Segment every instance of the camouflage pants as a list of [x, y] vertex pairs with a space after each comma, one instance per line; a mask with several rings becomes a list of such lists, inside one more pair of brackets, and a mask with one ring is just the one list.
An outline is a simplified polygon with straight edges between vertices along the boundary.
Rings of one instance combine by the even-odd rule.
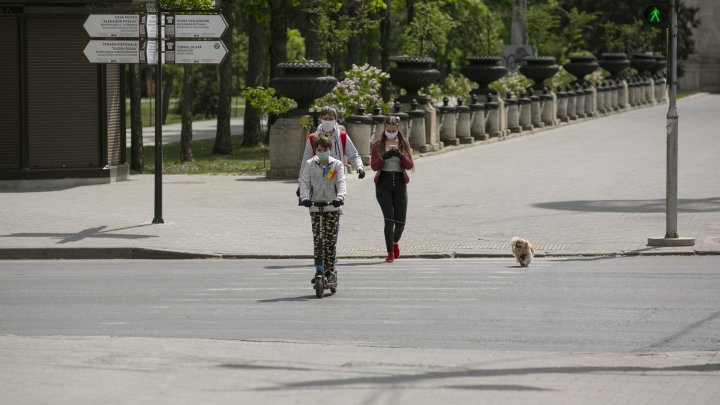
[[340, 213], [338, 210], [333, 212], [315, 213], [310, 213], [311, 217], [313, 237], [314, 241], [314, 256], [316, 265], [323, 264], [326, 271], [333, 271], [336, 254], [336, 245], [338, 232]]

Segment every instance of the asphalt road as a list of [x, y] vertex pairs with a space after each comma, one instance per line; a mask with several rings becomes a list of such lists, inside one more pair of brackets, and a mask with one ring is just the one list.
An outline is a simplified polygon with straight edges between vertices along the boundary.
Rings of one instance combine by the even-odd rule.
[[339, 293], [317, 300], [309, 282], [313, 269], [307, 261], [275, 260], [125, 261], [0, 261], [0, 335], [39, 336], [98, 336], [184, 338], [288, 342], [327, 342], [339, 345], [435, 349], [525, 350], [555, 352], [651, 352], [720, 350], [720, 260], [714, 256], [536, 259], [527, 270], [508, 259], [402, 259], [392, 264], [369, 260], [341, 260]]

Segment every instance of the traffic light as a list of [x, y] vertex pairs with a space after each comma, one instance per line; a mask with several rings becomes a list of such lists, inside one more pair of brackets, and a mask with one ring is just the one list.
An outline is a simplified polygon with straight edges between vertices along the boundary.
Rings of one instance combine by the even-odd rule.
[[669, 28], [671, 24], [671, 0], [661, 1], [656, 0], [646, 5], [643, 16], [644, 25], [655, 28]]

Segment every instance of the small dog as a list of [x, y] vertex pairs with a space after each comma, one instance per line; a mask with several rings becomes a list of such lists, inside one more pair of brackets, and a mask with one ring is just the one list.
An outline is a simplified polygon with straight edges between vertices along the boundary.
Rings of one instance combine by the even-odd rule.
[[517, 260], [520, 263], [521, 267], [527, 267], [530, 263], [533, 257], [534, 253], [534, 249], [532, 244], [528, 241], [515, 235], [511, 242], [511, 246], [513, 255]]

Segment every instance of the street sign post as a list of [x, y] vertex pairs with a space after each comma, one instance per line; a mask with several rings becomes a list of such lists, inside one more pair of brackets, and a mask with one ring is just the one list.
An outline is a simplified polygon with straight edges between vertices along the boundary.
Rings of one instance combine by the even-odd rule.
[[671, 24], [670, 57], [670, 80], [669, 107], [666, 119], [667, 152], [666, 175], [666, 233], [664, 238], [648, 238], [648, 246], [694, 246], [695, 242], [694, 238], [679, 238], [677, 223], [678, 201], [677, 191], [678, 187], [678, 142], [679, 132], [678, 127], [679, 115], [676, 103], [677, 81], [677, 38], [678, 34], [677, 11], [677, 0], [671, 0], [670, 5]]

